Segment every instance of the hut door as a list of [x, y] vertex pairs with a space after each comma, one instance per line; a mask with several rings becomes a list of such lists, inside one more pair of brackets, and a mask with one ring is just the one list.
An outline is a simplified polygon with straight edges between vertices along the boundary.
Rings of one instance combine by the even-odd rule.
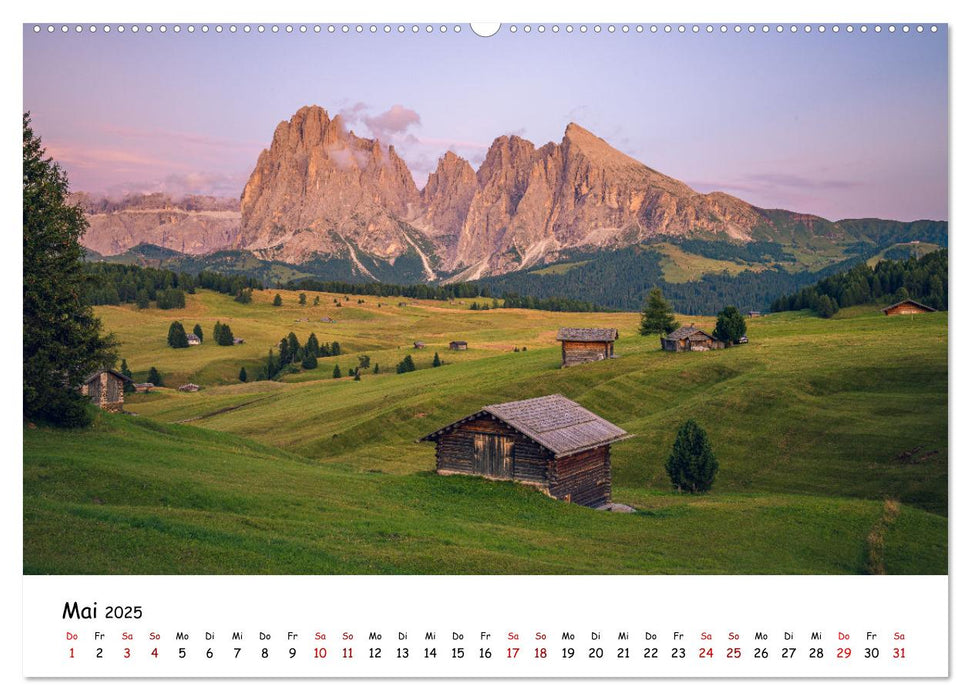
[[475, 473], [501, 478], [512, 478], [512, 452], [513, 440], [503, 436], [484, 434], [475, 434], [474, 469]]

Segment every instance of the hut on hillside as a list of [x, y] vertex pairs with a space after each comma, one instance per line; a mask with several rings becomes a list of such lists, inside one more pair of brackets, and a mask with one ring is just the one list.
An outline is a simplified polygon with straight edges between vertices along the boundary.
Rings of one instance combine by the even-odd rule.
[[109, 412], [121, 412], [124, 408], [124, 387], [129, 378], [112, 369], [102, 369], [94, 372], [86, 378], [80, 388], [81, 394], [90, 398], [91, 402], [97, 405], [102, 409]]
[[454, 341], [454, 340], [449, 343], [449, 350], [468, 350], [468, 343], [465, 341]]
[[186, 336], [189, 346], [194, 346], [201, 345], [202, 341], [199, 336], [194, 333], [187, 333]]
[[201, 387], [193, 383], [189, 383], [178, 386], [178, 391], [183, 392], [198, 392]]
[[885, 315], [909, 315], [935, 312], [936, 309], [910, 299], [906, 299], [881, 309]]
[[136, 393], [149, 393], [155, 386], [154, 384], [149, 382], [143, 383], [137, 383], [133, 384]]
[[556, 394], [519, 401], [485, 406], [479, 411], [441, 428], [419, 440], [436, 442], [437, 473], [477, 475], [496, 480], [510, 480], [532, 485], [551, 497], [591, 507], [598, 507], [611, 502], [610, 444], [631, 436], [623, 430], [563, 396]]
[[706, 331], [696, 327], [692, 325], [679, 328], [661, 339], [662, 350], [675, 352], [688, 351], [705, 351], [715, 349], [721, 349], [725, 347], [725, 343], [717, 339]]
[[245, 339], [240, 337], [235, 337], [234, 335], [233, 340], [233, 345], [240, 345], [245, 343]]
[[747, 313], [748, 317], [751, 318], [756, 318], [761, 316], [763, 314], [759, 311], [756, 311], [752, 310], [748, 312]]
[[421, 341], [414, 341], [413, 345], [414, 349], [422, 349], [426, 347], [425, 343]]
[[603, 360], [613, 357], [614, 342], [618, 337], [618, 331], [613, 328], [560, 328], [556, 339], [561, 342], [561, 354], [562, 358], [561, 367], [567, 367], [585, 363]]

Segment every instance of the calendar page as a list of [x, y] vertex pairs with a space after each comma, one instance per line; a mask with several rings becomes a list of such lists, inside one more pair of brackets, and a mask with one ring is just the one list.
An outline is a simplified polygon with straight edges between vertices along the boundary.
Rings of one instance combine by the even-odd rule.
[[566, 22], [562, 15], [489, 23], [398, 8], [380, 19], [349, 19], [316, 6], [303, 15], [155, 18], [40, 14], [21, 23], [23, 167], [22, 677], [38, 693], [124, 678], [136, 694], [151, 679], [354, 679], [440, 679], [677, 679], [773, 679], [930, 679], [950, 691], [949, 482], [949, 23], [940, 14], [883, 21], [761, 18], [650, 21], [643, 11]]

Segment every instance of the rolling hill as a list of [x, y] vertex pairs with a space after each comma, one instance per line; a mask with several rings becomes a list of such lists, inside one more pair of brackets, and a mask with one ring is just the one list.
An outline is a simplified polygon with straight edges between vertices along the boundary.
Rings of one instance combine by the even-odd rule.
[[[852, 307], [825, 321], [800, 311], [749, 320], [749, 345], [709, 353], [663, 354], [656, 339], [636, 335], [636, 314], [566, 314], [518, 309], [469, 310], [468, 303], [356, 297], [322, 294], [320, 307], [298, 306], [295, 292], [281, 291], [283, 307], [271, 306], [271, 290], [255, 292], [250, 306], [206, 290], [190, 296], [185, 310], [98, 307], [99, 315], [122, 342], [122, 353], [139, 378], [156, 365], [169, 387], [190, 379], [204, 386], [196, 395], [165, 389], [128, 398], [133, 416], [101, 416], [93, 429], [73, 431], [24, 426], [25, 572], [53, 573], [865, 573], [877, 559], [888, 573], [945, 573], [947, 569], [947, 313], [885, 318], [874, 307]], [[564, 394], [636, 435], [613, 450], [614, 499], [636, 507], [636, 514], [604, 513], [550, 500], [521, 485], [433, 475], [434, 453], [415, 438], [489, 403], [555, 392]], [[690, 416], [706, 427], [721, 465], [712, 494], [694, 498], [672, 494], [663, 465], [679, 424]], [[292, 330], [302, 343], [312, 330], [322, 342], [339, 341], [345, 353], [278, 381], [238, 383], [240, 366], [256, 370], [271, 346]], [[620, 329], [616, 360], [561, 370], [553, 337], [559, 325], [609, 325]], [[230, 323], [245, 345], [169, 349], [164, 334], [172, 319], [209, 328], [218, 320]], [[362, 381], [332, 378], [333, 365], [354, 367], [363, 353], [383, 371], [362, 371]], [[885, 512], [899, 512], [878, 548], [868, 536]], [[391, 368], [411, 353], [419, 371], [396, 375]], [[469, 342], [469, 352], [448, 352], [447, 342], [458, 337]], [[714, 325], [712, 318], [691, 318], [702, 327]], [[436, 351], [447, 364], [430, 367]]]

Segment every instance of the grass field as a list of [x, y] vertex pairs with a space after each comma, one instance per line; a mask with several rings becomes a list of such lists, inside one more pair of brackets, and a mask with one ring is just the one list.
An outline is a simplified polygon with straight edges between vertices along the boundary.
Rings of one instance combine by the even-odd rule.
[[[100, 306], [98, 312], [122, 342], [122, 353], [137, 375], [156, 365], [170, 386], [191, 379], [204, 387], [197, 395], [166, 390], [128, 398], [129, 416], [100, 416], [94, 428], [76, 432], [25, 426], [25, 571], [40, 573], [861, 573], [946, 573], [947, 564], [947, 313], [885, 318], [874, 308], [857, 306], [826, 320], [795, 312], [749, 320], [749, 345], [708, 353], [663, 354], [656, 339], [636, 335], [637, 314], [566, 314], [525, 310], [468, 311], [470, 302], [422, 302], [322, 294], [320, 307], [296, 305], [297, 292], [282, 292], [284, 307], [273, 307], [269, 290], [245, 306], [210, 291], [191, 295], [186, 309], [166, 311]], [[485, 405], [555, 392], [564, 394], [637, 435], [613, 448], [614, 499], [638, 508], [635, 514], [603, 513], [551, 500], [523, 486], [464, 477], [435, 477], [433, 448], [414, 439]], [[678, 425], [694, 417], [708, 432], [721, 466], [711, 495], [673, 495], [663, 467]], [[312, 329], [323, 342], [338, 340], [347, 354], [277, 382], [236, 382], [240, 365], [254, 371], [271, 346], [292, 329], [303, 342]], [[555, 332], [561, 325], [609, 325], [620, 329], [616, 360], [561, 370]], [[172, 319], [210, 331], [216, 319], [229, 323], [246, 345], [172, 350], [164, 342]], [[330, 378], [335, 361], [346, 372], [364, 352], [382, 367], [382, 374], [362, 373], [362, 381]], [[390, 370], [409, 353], [420, 370], [399, 376]], [[468, 340], [469, 352], [448, 352], [451, 339]], [[882, 528], [879, 552], [868, 541], [875, 528]], [[694, 323], [711, 329], [714, 319], [694, 318]], [[448, 363], [432, 369], [435, 351]], [[336, 318], [334, 325], [298, 319]]]

